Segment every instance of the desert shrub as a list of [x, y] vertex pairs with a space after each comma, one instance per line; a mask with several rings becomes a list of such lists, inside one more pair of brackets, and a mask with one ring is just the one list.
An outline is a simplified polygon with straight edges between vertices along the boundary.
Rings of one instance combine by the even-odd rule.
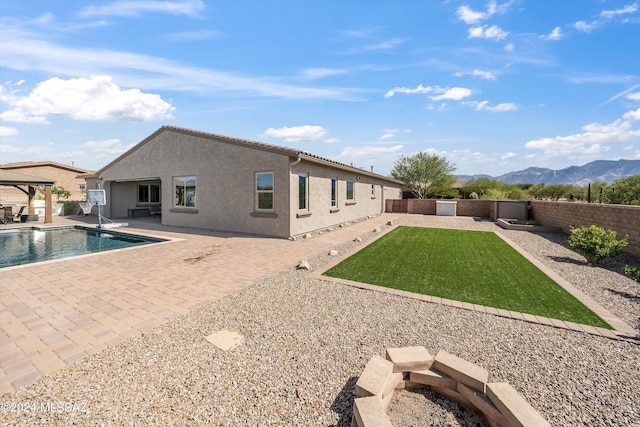
[[65, 201], [63, 205], [63, 216], [67, 216], [72, 215], [77, 212], [78, 208], [77, 203], [76, 201]]
[[625, 274], [626, 274], [631, 277], [636, 281], [640, 283], [640, 268], [633, 267], [628, 265], [626, 265], [624, 269]]
[[607, 230], [595, 225], [587, 227], [572, 228], [568, 243], [572, 250], [584, 256], [589, 263], [595, 263], [604, 259], [616, 256], [628, 245], [628, 237], [626, 234], [622, 240], [616, 240], [616, 232], [612, 230]]

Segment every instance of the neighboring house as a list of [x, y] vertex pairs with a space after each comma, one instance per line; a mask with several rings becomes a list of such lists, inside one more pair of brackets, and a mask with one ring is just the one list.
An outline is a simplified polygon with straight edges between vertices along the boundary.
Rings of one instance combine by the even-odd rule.
[[[54, 181], [57, 188], [62, 187], [72, 193], [67, 200], [82, 200], [86, 199], [85, 187], [86, 183], [83, 178], [77, 178], [81, 174], [94, 173], [94, 171], [54, 162], [50, 161], [35, 161], [31, 162], [22, 162], [16, 163], [0, 164], [0, 169], [35, 177], [43, 178]], [[24, 192], [15, 188], [7, 187], [0, 187], [0, 201], [6, 204], [13, 204], [22, 205], [27, 204], [28, 199]], [[54, 202], [58, 198], [53, 194]], [[39, 195], [43, 197], [41, 194], [36, 194], [36, 198]]]
[[294, 149], [171, 126], [164, 126], [91, 176], [86, 176], [88, 189], [103, 188], [106, 193], [106, 204], [103, 209], [103, 216], [115, 218], [148, 214], [149, 207], [160, 205], [162, 224], [283, 237], [295, 236], [384, 212], [385, 199], [401, 199], [401, 182], [393, 179]]

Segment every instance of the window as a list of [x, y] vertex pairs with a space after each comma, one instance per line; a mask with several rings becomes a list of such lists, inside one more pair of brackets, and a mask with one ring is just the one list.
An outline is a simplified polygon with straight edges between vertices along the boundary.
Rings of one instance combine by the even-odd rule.
[[308, 210], [308, 174], [299, 174], [299, 179], [298, 194], [299, 204], [298, 208], [301, 210]]
[[174, 205], [178, 207], [196, 207], [196, 177], [178, 177], [174, 178], [175, 197], [175, 201]]
[[375, 189], [375, 185], [372, 184], [371, 187], [371, 197], [373, 200], [376, 196]]
[[354, 188], [354, 181], [346, 181], [346, 197], [347, 201], [352, 201], [355, 199]]
[[338, 204], [337, 195], [338, 194], [337, 187], [338, 182], [336, 178], [332, 178], [331, 181], [331, 208], [337, 208]]
[[256, 210], [267, 210], [272, 211], [274, 208], [274, 175], [271, 171], [266, 173], [256, 173]]
[[160, 186], [156, 184], [138, 184], [138, 203], [160, 203]]

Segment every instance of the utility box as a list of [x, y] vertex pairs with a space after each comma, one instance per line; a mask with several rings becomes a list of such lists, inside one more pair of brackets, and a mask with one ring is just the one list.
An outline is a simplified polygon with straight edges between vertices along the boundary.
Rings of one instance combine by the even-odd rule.
[[456, 216], [457, 212], [457, 201], [446, 201], [436, 201], [436, 216]]
[[500, 200], [494, 202], [490, 212], [492, 221], [496, 221], [499, 219], [516, 219], [522, 221], [528, 220], [528, 201], [504, 200]]

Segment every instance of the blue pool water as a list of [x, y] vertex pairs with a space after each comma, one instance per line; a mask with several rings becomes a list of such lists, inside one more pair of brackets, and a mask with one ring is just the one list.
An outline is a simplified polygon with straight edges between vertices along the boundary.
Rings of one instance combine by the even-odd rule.
[[33, 228], [19, 229], [20, 228], [0, 230], [0, 268], [74, 256], [135, 246], [165, 241], [164, 239], [136, 235], [109, 230], [76, 226], [44, 229]]

